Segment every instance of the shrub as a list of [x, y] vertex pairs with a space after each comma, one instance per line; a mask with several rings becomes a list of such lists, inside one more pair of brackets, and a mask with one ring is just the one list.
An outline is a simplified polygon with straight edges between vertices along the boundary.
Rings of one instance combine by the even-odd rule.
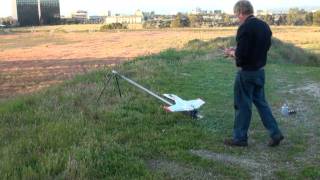
[[128, 29], [127, 25], [126, 24], [118, 23], [114, 23], [110, 24], [104, 25], [100, 27], [100, 31], [112, 30], [117, 29]]

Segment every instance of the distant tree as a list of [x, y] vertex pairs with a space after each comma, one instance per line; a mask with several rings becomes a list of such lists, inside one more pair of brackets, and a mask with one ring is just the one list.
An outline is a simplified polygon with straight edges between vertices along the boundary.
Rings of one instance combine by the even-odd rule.
[[232, 20], [231, 15], [224, 13], [222, 13], [221, 16], [221, 18], [216, 20], [214, 20], [215, 24], [219, 25], [220, 26], [228, 26], [233, 25], [233, 21]]
[[143, 24], [143, 28], [148, 29], [157, 28], [157, 22], [155, 21], [145, 21]]
[[270, 25], [274, 25], [275, 23], [274, 16], [273, 16], [269, 14], [261, 16], [262, 21], [263, 20]]
[[231, 15], [225, 14], [224, 13], [223, 22], [224, 24], [228, 26], [232, 24], [232, 22], [230, 16]]
[[203, 23], [204, 19], [203, 21], [203, 16], [201, 15], [190, 15], [188, 16], [190, 23], [190, 27], [201, 27]]
[[14, 24], [15, 22], [15, 20], [11, 17], [4, 17], [6, 18], [1, 18], [0, 20], [0, 24], [2, 24], [6, 26], [10, 26]]
[[319, 10], [315, 12], [313, 16], [313, 24], [319, 26], [320, 26], [320, 10]]
[[274, 18], [274, 24], [277, 25], [287, 25], [287, 15], [283, 14], [279, 15], [276, 15]]
[[286, 25], [288, 25], [288, 17], [286, 13], [285, 15], [281, 15], [281, 24]]
[[180, 14], [176, 15], [176, 17], [172, 20], [171, 25], [171, 27], [176, 28], [177, 27], [181, 27], [181, 17], [178, 15]]
[[170, 23], [170, 21], [166, 21], [160, 20], [159, 23], [158, 27], [161, 28], [170, 28], [171, 21]]
[[289, 25], [293, 25], [295, 22], [297, 18], [298, 20], [298, 13], [299, 9], [297, 8], [292, 8], [294, 9], [289, 9], [288, 18], [288, 23]]
[[291, 25], [302, 25], [306, 24], [306, 16], [307, 12], [303, 9], [300, 10], [299, 8], [293, 8], [289, 10], [288, 17], [288, 24]]
[[312, 25], [313, 23], [313, 13], [312, 12], [308, 12], [306, 15], [305, 19], [306, 21], [306, 25]]
[[178, 13], [175, 18], [171, 23], [171, 27], [189, 27], [190, 25], [190, 21], [188, 17], [188, 16], [181, 14], [183, 13]]

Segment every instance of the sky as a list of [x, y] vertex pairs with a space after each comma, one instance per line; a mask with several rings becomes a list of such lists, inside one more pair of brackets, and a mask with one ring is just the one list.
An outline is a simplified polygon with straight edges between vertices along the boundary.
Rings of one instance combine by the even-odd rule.
[[[178, 12], [189, 12], [194, 9], [198, 7], [204, 10], [215, 10], [220, 9], [226, 12], [232, 12], [233, 5], [238, 1], [236, 0], [60, 0], [60, 5], [61, 15], [67, 16], [71, 14], [71, 12], [78, 10], [87, 10], [90, 15], [106, 15], [108, 10], [111, 10], [112, 14], [118, 13], [123, 14], [133, 14], [135, 10], [139, 9], [143, 11], [154, 11], [158, 14], [174, 14]], [[303, 7], [320, 7], [320, 0], [250, 0], [256, 10], [259, 9], [265, 10], [268, 9], [274, 9], [296, 7], [302, 8]], [[11, 5], [12, 0], [0, 0], [0, 17], [12, 16], [12, 9]]]

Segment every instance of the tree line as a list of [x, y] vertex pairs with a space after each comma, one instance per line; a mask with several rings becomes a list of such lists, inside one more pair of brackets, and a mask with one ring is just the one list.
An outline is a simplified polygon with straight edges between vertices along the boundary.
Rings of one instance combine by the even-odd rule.
[[[175, 28], [182, 27], [201, 27], [208, 26], [206, 27], [221, 26], [233, 26], [238, 25], [237, 18], [233, 15], [222, 13], [218, 15], [205, 15], [197, 14], [199, 15], [179, 13], [173, 17], [170, 21], [161, 20], [155, 21], [149, 20], [151, 21], [146, 21], [144, 27], [147, 28], [155, 28], [153, 27], [162, 28], [167, 28], [171, 27]], [[313, 12], [308, 12], [303, 9], [295, 8], [291, 8], [288, 13], [284, 14], [274, 14], [258, 15], [256, 16], [271, 25], [288, 25], [301, 26], [305, 25], [309, 26], [311, 25], [320, 26], [320, 10]], [[213, 18], [207, 18], [211, 16]]]
[[296, 8], [291, 8], [287, 14], [266, 15], [262, 15], [258, 16], [260, 18], [268, 23], [268, 24], [273, 25], [292, 25], [296, 26], [311, 25], [320, 26], [320, 10], [317, 11], [313, 13], [314, 12], [308, 12], [303, 9]]

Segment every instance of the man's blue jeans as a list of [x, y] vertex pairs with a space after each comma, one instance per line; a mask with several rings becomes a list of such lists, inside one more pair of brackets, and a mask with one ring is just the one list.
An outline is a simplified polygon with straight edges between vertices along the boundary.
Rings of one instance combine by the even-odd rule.
[[235, 119], [234, 124], [233, 139], [236, 141], [247, 141], [247, 134], [250, 124], [252, 113], [252, 102], [254, 103], [259, 113], [261, 119], [265, 127], [269, 132], [271, 139], [282, 135], [278, 127], [277, 123], [265, 98], [264, 88], [265, 80], [265, 72], [263, 69], [256, 71], [245, 71], [239, 70], [236, 76], [234, 87], [234, 97]]

